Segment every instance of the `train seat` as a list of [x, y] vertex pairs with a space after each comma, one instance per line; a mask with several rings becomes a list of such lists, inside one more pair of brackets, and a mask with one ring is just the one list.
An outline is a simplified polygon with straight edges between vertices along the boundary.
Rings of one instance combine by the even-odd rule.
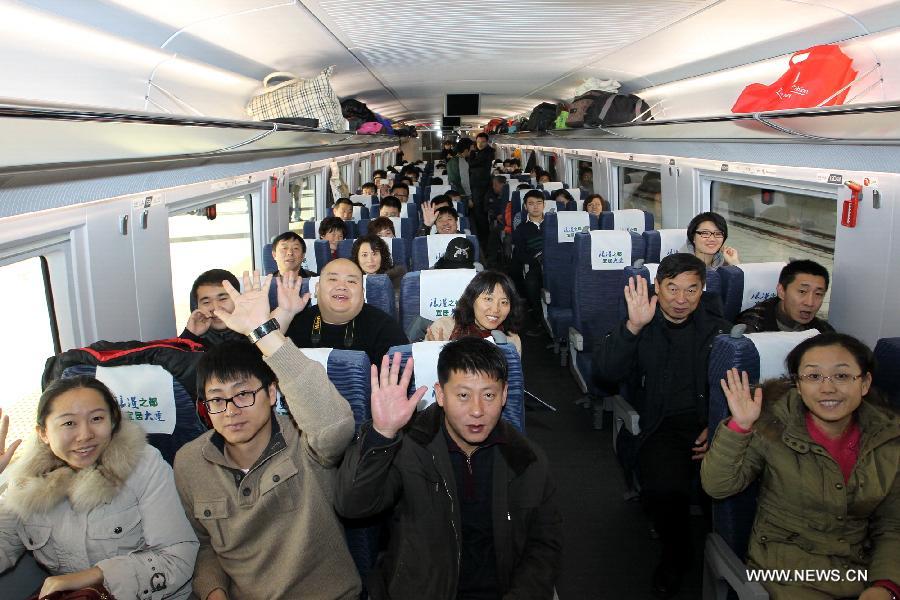
[[[640, 266], [625, 267], [625, 283], [632, 277], [642, 276], [648, 283], [648, 289], [651, 294], [655, 294], [655, 281], [659, 263], [646, 262]], [[717, 271], [712, 269], [707, 269], [706, 276], [706, 283], [703, 290], [704, 295], [708, 295], [720, 302], [722, 298], [721, 285], [721, 279]], [[627, 306], [623, 294], [619, 300], [619, 313], [621, 321], [627, 319]]]
[[592, 355], [594, 339], [617, 327], [621, 321], [619, 314], [619, 299], [623, 294], [625, 283], [624, 268], [644, 258], [644, 239], [637, 233], [626, 231], [595, 230], [588, 233], [576, 233], [574, 245], [574, 261], [572, 325], [569, 330], [570, 368], [580, 388], [591, 395], [610, 395], [607, 390], [598, 390], [592, 380]]
[[[707, 538], [704, 556], [704, 599], [726, 600], [729, 588], [736, 590], [741, 598], [769, 598], [759, 583], [746, 581], [745, 561], [750, 534], [755, 515], [758, 486], [755, 482], [742, 492], [722, 500], [714, 500], [712, 504], [713, 530]], [[752, 384], [787, 375], [784, 362], [787, 354], [803, 340], [818, 333], [814, 330], [799, 332], [772, 332], [743, 335], [741, 326], [736, 326], [731, 335], [720, 335], [714, 340], [708, 368], [709, 396], [709, 411], [708, 424], [711, 441], [719, 424], [731, 414], [719, 382], [731, 368], [747, 371]]]
[[[307, 249], [304, 260], [301, 267], [313, 273], [318, 273], [318, 263], [315, 252], [315, 239], [303, 239]], [[263, 248], [262, 256], [263, 262], [263, 274], [266, 275], [277, 272], [277, 264], [272, 254], [272, 244], [266, 244]]]
[[445, 184], [443, 185], [431, 185], [429, 194], [428, 199], [433, 200], [437, 196], [445, 193], [451, 190], [451, 186]]
[[367, 208], [371, 209], [372, 205], [378, 200], [376, 196], [361, 194], [354, 194], [349, 197], [354, 204], [358, 203], [362, 204]]
[[650, 263], [659, 263], [662, 259], [670, 254], [677, 253], [686, 242], [686, 229], [661, 229], [644, 231], [642, 235], [645, 239], [646, 249], [646, 260]]
[[[596, 230], [599, 224], [597, 216], [581, 211], [546, 215], [543, 230], [543, 279], [542, 302], [545, 324], [550, 332], [558, 351], [559, 345], [568, 339], [568, 330], [572, 322], [572, 284], [574, 272], [574, 233]], [[562, 357], [564, 366], [567, 354], [563, 352]]]
[[609, 230], [628, 230], [640, 234], [646, 231], [650, 231], [654, 229], [654, 217], [651, 212], [635, 209], [605, 211], [600, 214], [600, 229]]
[[477, 272], [473, 269], [440, 269], [438, 270], [412, 271], [402, 278], [400, 292], [400, 323], [403, 329], [408, 332], [415, 321], [420, 317], [429, 321], [433, 321], [444, 316], [451, 316], [454, 308], [463, 291]]
[[568, 184], [560, 181], [553, 181], [551, 182], [547, 182], [538, 185], [539, 189], [545, 190], [547, 193], [552, 192], [558, 189], [568, 189]]
[[480, 248], [477, 238], [473, 235], [461, 234], [436, 234], [420, 237], [416, 237], [412, 239], [412, 254], [411, 258], [412, 268], [415, 272], [433, 268], [438, 259], [443, 255], [450, 240], [459, 237], [465, 237], [474, 245], [476, 261], [480, 254]]
[[732, 266], [725, 266], [718, 269], [722, 282], [722, 292], [725, 318], [733, 322], [740, 312], [749, 308], [762, 301], [775, 296], [778, 277], [785, 263], [781, 262], [768, 262], [764, 263], [748, 263]]
[[[520, 432], [525, 433], [524, 379], [520, 357], [514, 345], [508, 342], [501, 332], [495, 332], [495, 341], [506, 357], [508, 369], [508, 384], [507, 401], [500, 415]], [[389, 349], [389, 354], [393, 357], [394, 352], [401, 352], [404, 363], [410, 357], [414, 358], [414, 374], [418, 372], [418, 379], [414, 376], [410, 386], [410, 393], [419, 386], [427, 386], [429, 390], [419, 405], [420, 409], [432, 404], [434, 397], [434, 385], [437, 381], [437, 360], [440, 349], [448, 342], [419, 342], [411, 344], [396, 346]]]

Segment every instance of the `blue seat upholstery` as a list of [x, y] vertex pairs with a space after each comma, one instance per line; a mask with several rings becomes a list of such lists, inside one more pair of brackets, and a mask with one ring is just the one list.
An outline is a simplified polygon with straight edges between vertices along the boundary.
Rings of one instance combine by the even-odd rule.
[[[329, 355], [327, 365], [328, 378], [339, 392], [349, 404], [353, 413], [357, 432], [366, 421], [371, 420], [371, 407], [370, 403], [371, 393], [370, 362], [365, 352], [334, 349]], [[363, 582], [374, 564], [378, 553], [380, 525], [376, 520], [352, 520], [342, 519], [348, 548]]]
[[[718, 270], [722, 283], [722, 293], [724, 312], [724, 317], [728, 320], [733, 322], [739, 313], [759, 302], [776, 295], [776, 288], [779, 274], [785, 263], [746, 263], [738, 266], [722, 266]], [[754, 291], [752, 300], [747, 304], [743, 303], [746, 273], [750, 273], [752, 277], [765, 279], [765, 285], [760, 289]]]
[[[415, 236], [417, 225], [417, 221], [409, 218], [400, 218], [401, 226], [401, 230], [395, 233], [397, 237], [401, 237], [407, 240], [411, 240]], [[367, 219], [362, 219], [358, 225], [358, 229], [361, 234], [365, 234], [368, 230], [368, 226], [371, 221]]]
[[[175, 455], [181, 447], [207, 431], [206, 426], [200, 421], [194, 400], [181, 383], [173, 377], [173, 389], [175, 398], [176, 422], [173, 434], [153, 433], [147, 434], [147, 442], [159, 450], [163, 457], [169, 464], [173, 464]], [[96, 376], [96, 365], [75, 365], [66, 368], [62, 373], [62, 378], [67, 378], [82, 375]], [[124, 406], [121, 411], [128, 411], [128, 406]]]
[[[430, 269], [434, 266], [429, 263], [427, 239], [427, 235], [422, 237], [416, 237], [412, 239], [412, 253], [411, 262], [413, 271], [418, 271]], [[462, 237], [466, 237], [474, 246], [476, 259], [480, 256], [480, 249], [477, 237], [473, 235], [458, 234]]]
[[[522, 370], [521, 359], [514, 345], [510, 343], [501, 343], [497, 345], [506, 356], [508, 368], [508, 387], [507, 402], [501, 414], [502, 417], [519, 431], [525, 433], [524, 377]], [[408, 358], [412, 357], [412, 344], [393, 346], [388, 350], [391, 357], [396, 352], [401, 352], [404, 365]], [[410, 393], [414, 392], [414, 379], [410, 385]]]
[[[591, 382], [593, 341], [618, 326], [621, 321], [619, 314], [619, 299], [622, 295], [626, 280], [623, 269], [617, 270], [593, 270], [591, 264], [591, 233], [577, 233], [575, 237], [574, 261], [572, 329], [578, 334], [574, 344], [570, 331], [570, 365], [577, 382], [583, 391], [599, 395], [601, 391]], [[642, 236], [630, 231], [632, 246], [632, 262], [644, 258], [644, 244]]]
[[[318, 239], [319, 235], [318, 234], [319, 221], [305, 221], [303, 224], [303, 238], [308, 239]], [[343, 221], [347, 227], [347, 233], [346, 238], [354, 238], [358, 237], [359, 228], [356, 221]]]
[[[615, 229], [614, 225], [615, 221], [614, 211], [605, 211], [600, 214], [600, 229], [607, 230]], [[647, 211], [643, 211], [645, 219], [644, 227], [644, 231], [649, 231], [654, 229], [654, 218], [653, 213]]]
[[263, 275], [267, 275], [273, 273], [278, 270], [277, 265], [272, 253], [272, 244], [270, 243], [264, 245], [262, 252], [263, 266]]
[[[383, 274], [379, 275], [368, 275], [365, 279], [366, 283], [365, 302], [383, 311], [389, 315], [396, 318], [396, 312], [393, 287], [390, 278], [386, 275]], [[300, 294], [302, 295], [310, 291], [309, 286], [310, 282], [310, 278], [304, 278], [301, 283]]]
[[[650, 230], [643, 232], [646, 248], [646, 262], [653, 263], [659, 263], [663, 258], [669, 254], [677, 252], [686, 241], [686, 229], [669, 229], [665, 230]], [[670, 245], [663, 250], [662, 243], [663, 238], [667, 232], [677, 233], [677, 237], [680, 238], [680, 243], [673, 247]]]
[[[401, 238], [392, 238], [390, 242], [391, 259], [395, 265], [401, 265], [408, 268], [409, 262], [408, 240]], [[343, 240], [338, 247], [338, 257], [343, 258], [352, 259], [352, 246], [356, 240]]]
[[[572, 295], [574, 271], [574, 243], [559, 243], [557, 214], [547, 213], [543, 227], [544, 287], [549, 293], [550, 303], [544, 303], [546, 323], [554, 339], [558, 341], [567, 339], [568, 330], [572, 323]], [[589, 229], [598, 229], [598, 218], [594, 215], [589, 215]]]
[[895, 410], [900, 410], [900, 338], [883, 338], [877, 341], [874, 351], [876, 362], [876, 369], [874, 375], [874, 384], [884, 395], [886, 399]]

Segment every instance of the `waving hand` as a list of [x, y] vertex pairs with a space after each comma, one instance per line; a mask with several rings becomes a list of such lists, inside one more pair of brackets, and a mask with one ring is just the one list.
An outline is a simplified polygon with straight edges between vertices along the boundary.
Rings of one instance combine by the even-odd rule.
[[372, 389], [371, 408], [374, 429], [385, 438], [392, 438], [407, 424], [415, 410], [418, 403], [425, 394], [427, 387], [423, 386], [417, 389], [412, 396], [407, 396], [409, 386], [413, 372], [413, 358], [408, 358], [401, 377], [399, 370], [401, 359], [401, 353], [395, 353], [389, 368], [389, 358], [386, 354], [382, 360], [380, 373], [374, 364], [371, 368], [371, 385]]

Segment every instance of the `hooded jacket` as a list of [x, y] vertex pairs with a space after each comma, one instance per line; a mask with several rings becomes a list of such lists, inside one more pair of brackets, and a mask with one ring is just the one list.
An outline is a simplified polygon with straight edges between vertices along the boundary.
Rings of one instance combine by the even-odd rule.
[[[447, 442], [441, 431], [445, 413], [436, 403], [413, 417], [411, 423], [388, 445], [371, 448], [362, 456], [366, 436], [372, 434], [372, 423], [367, 423], [347, 452], [340, 470], [335, 503], [339, 513], [348, 518], [368, 517], [392, 509], [390, 546], [380, 557], [369, 578], [369, 593], [372, 600], [456, 600], [459, 574], [462, 530], [459, 503]], [[559, 569], [561, 545], [561, 517], [555, 502], [555, 487], [549, 475], [547, 460], [543, 453], [501, 418], [496, 427], [505, 443], [489, 447], [493, 455], [492, 519], [500, 597], [506, 600], [551, 600]]]
[[0, 572], [10, 569], [26, 550], [33, 552], [35, 559], [54, 575], [68, 574], [97, 566], [103, 573], [105, 586], [117, 600], [182, 600], [190, 596], [190, 581], [199, 544], [180, 504], [171, 469], [156, 449], [146, 443], [143, 429], [124, 419], [95, 465], [76, 471], [54, 455], [49, 446], [35, 437], [9, 471], [9, 487], [0, 501]]
[[[724, 422], [719, 426], [701, 466], [702, 487], [713, 497], [721, 499], [740, 492], [756, 479], [760, 480], [757, 512], [749, 542], [748, 561], [751, 568], [837, 570], [843, 575], [847, 570], [866, 569], [869, 583], [881, 580], [900, 581], [900, 418], [889, 410], [864, 400], [855, 413], [861, 434], [857, 461], [846, 483], [838, 464], [823, 447], [812, 441], [805, 424], [806, 408], [796, 389], [780, 382], [770, 383], [763, 388], [763, 412], [748, 434], [736, 433]], [[765, 584], [774, 600], [802, 597], [798, 585], [812, 588], [834, 597], [859, 597], [867, 581], [855, 581], [843, 576], [841, 581], [826, 581]]]

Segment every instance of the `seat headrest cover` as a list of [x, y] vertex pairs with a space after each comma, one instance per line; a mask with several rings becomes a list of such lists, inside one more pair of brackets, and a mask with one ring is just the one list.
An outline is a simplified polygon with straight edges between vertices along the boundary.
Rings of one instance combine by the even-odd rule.
[[754, 344], [760, 357], [760, 381], [781, 377], [787, 375], [785, 360], [789, 352], [804, 340], [819, 334], [817, 330], [811, 329], [806, 331], [796, 332], [768, 332], [749, 334], [745, 336]]
[[590, 231], [590, 214], [584, 211], [563, 211], [557, 213], [557, 229], [558, 243], [574, 243], [574, 238], [576, 233], [586, 233]]
[[328, 371], [328, 360], [333, 348], [300, 348], [301, 352], [308, 358], [322, 365], [326, 372]]
[[97, 365], [95, 376], [109, 388], [118, 402], [122, 413], [122, 418], [130, 420], [138, 424], [148, 433], [171, 435], [174, 431], [177, 417], [172, 374], [159, 365], [142, 364], [107, 367]]
[[613, 210], [613, 229], [618, 230], [630, 231], [641, 234], [646, 229], [646, 219], [643, 211], [638, 209]]
[[465, 238], [465, 234], [460, 233], [458, 234], [429, 234], [426, 238], [428, 257], [428, 267], [432, 268], [439, 259], [446, 253], [447, 247], [451, 240], [460, 237]]
[[660, 236], [660, 260], [669, 255], [677, 253], [681, 247], [685, 245], [687, 229], [660, 229], [658, 232]]
[[310, 272], [319, 272], [315, 251], [315, 239], [308, 239], [304, 238], [304, 242], [306, 246], [306, 250], [303, 262], [300, 266]]
[[425, 341], [411, 344], [414, 363], [414, 383], [416, 388], [426, 386], [428, 390], [419, 403], [417, 409], [422, 410], [435, 402], [435, 394], [434, 387], [438, 380], [437, 371], [437, 365], [439, 353], [447, 341]]
[[476, 273], [476, 269], [442, 269], [420, 271], [419, 313], [422, 317], [433, 321], [441, 317], [450, 316], [464, 290]]
[[649, 274], [650, 280], [651, 285], [655, 285], [655, 282], [659, 265], [658, 263], [646, 263], [642, 266], [647, 269]]
[[605, 230], [594, 230], [590, 232], [591, 238], [591, 269], [596, 270], [621, 270], [632, 264], [632, 243], [631, 234], [627, 231]]
[[371, 208], [372, 204], [372, 197], [368, 195], [359, 194], [355, 194], [350, 196], [350, 202], [363, 204], [367, 208]]
[[741, 311], [746, 310], [758, 303], [777, 295], [776, 288], [780, 272], [786, 263], [780, 262], [767, 262], [765, 263], [746, 263], [739, 266], [744, 275], [744, 281]]

